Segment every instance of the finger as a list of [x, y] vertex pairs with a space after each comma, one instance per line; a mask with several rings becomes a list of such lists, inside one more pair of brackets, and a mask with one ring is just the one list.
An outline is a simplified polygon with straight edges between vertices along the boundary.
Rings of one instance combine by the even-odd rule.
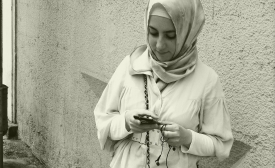
[[143, 132], [149, 131], [152, 130], [156, 129], [159, 127], [155, 124], [142, 124], [138, 125], [137, 124], [133, 125], [133, 127], [143, 130]]
[[179, 126], [176, 124], [172, 124], [170, 125], [166, 125], [165, 130], [168, 131], [175, 132], [179, 130]]
[[146, 130], [145, 129], [140, 126], [142, 125], [132, 124], [130, 127], [133, 132], [138, 133], [145, 132]]
[[160, 125], [166, 125], [166, 126], [175, 124], [173, 122], [165, 121], [158, 121], [162, 124]]
[[157, 129], [158, 129], [158, 125], [156, 124], [141, 124], [141, 127], [148, 130]]
[[142, 123], [142, 121], [138, 119], [133, 118], [132, 123], [134, 123], [134, 124], [143, 126], [144, 128], [153, 129], [159, 129], [159, 126], [157, 124], [151, 123]]
[[177, 132], [165, 131], [163, 131], [163, 137], [166, 138], [173, 138], [178, 137], [178, 136]]
[[142, 109], [138, 109], [136, 112], [136, 114], [141, 115], [151, 116], [152, 118], [156, 119], [160, 118], [159, 117], [155, 115], [152, 111]]
[[130, 128], [132, 129], [130, 130], [135, 130], [139, 132], [144, 132], [149, 131], [155, 129], [159, 128], [158, 127], [157, 124], [131, 124]]
[[141, 121], [137, 119], [133, 118], [132, 118], [130, 122], [133, 124], [140, 125], [141, 123]]

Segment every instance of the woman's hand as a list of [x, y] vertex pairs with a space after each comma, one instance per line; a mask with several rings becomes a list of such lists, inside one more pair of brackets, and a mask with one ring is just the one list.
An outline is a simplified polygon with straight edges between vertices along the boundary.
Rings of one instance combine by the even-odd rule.
[[131, 110], [126, 112], [125, 117], [125, 126], [127, 130], [128, 131], [132, 130], [133, 133], [142, 133], [153, 129], [157, 129], [160, 127], [156, 124], [141, 124], [140, 120], [135, 119], [134, 116], [143, 115], [147, 115], [152, 116], [153, 119], [158, 119], [158, 117], [156, 116], [151, 112], [147, 110], [141, 109], [137, 109], [135, 110]]
[[192, 141], [192, 134], [190, 130], [188, 130], [181, 126], [175, 123], [167, 122], [163, 122], [161, 123], [166, 124], [166, 126], [160, 125], [159, 127], [163, 126], [162, 134], [163, 138], [168, 144], [172, 146], [177, 147], [182, 145], [188, 148], [189, 148]]

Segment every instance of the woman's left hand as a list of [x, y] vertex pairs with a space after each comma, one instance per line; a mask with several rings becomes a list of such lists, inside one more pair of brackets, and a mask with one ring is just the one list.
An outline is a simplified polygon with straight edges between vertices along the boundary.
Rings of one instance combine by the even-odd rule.
[[[163, 126], [162, 135], [164, 140], [170, 145], [174, 147], [177, 147], [183, 145], [188, 148], [189, 148], [192, 141], [192, 135], [191, 131], [186, 129], [178, 124], [169, 122], [169, 123], [166, 122], [162, 124], [164, 124], [167, 126]], [[160, 125], [160, 129], [162, 126], [163, 125]]]

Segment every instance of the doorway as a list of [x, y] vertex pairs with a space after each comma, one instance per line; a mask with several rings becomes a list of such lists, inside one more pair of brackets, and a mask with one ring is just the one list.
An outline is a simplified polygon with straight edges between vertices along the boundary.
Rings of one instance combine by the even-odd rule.
[[17, 124], [16, 118], [15, 97], [15, 86], [15, 81], [16, 73], [15, 54], [14, 50], [15, 38], [14, 28], [15, 28], [14, 20], [15, 12], [15, 0], [9, 1], [11, 0], [5, 0], [3, 1], [2, 2], [3, 11], [2, 19], [3, 25], [2, 29], [3, 41], [3, 66], [2, 64], [3, 70], [3, 84], [7, 86], [8, 86], [8, 109], [7, 107], [8, 118], [12, 123]]

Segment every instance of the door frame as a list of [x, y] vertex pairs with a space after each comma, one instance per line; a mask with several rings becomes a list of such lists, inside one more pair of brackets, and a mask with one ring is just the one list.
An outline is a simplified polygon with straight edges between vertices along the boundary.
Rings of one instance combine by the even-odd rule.
[[11, 111], [12, 115], [11, 122], [15, 124], [17, 124], [17, 39], [17, 18], [17, 0], [12, 0], [12, 78], [11, 90], [10, 88], [11, 94]]

